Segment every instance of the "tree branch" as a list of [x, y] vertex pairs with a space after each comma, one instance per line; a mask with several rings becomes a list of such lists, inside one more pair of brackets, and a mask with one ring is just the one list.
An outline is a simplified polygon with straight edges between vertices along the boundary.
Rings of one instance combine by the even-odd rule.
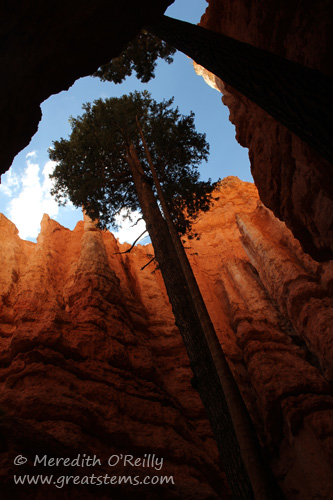
[[143, 217], [141, 217], [137, 219], [131, 227], [133, 227], [137, 225], [141, 220], [144, 220]]
[[139, 236], [134, 242], [130, 248], [130, 249], [127, 250], [123, 252], [116, 252], [113, 254], [123, 254], [130, 253], [131, 251], [134, 247], [136, 243], [143, 235], [144, 234], [148, 231], [146, 230], [142, 232]]
[[155, 255], [149, 262], [140, 269], [141, 271], [145, 269], [147, 267], [155, 260], [156, 260], [156, 259]]

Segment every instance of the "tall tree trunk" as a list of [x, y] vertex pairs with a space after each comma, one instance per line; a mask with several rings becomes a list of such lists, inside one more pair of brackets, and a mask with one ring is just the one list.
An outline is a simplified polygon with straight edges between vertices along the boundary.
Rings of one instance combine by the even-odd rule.
[[201, 326], [195, 306], [188, 291], [188, 287], [171, 239], [168, 229], [159, 209], [150, 181], [144, 173], [133, 145], [130, 146], [128, 160], [137, 192], [144, 220], [146, 221], [147, 227], [161, 271], [177, 324], [183, 338], [200, 396], [206, 409], [217, 443], [227, 477], [234, 499], [250, 500], [255, 498], [251, 486], [247, 472], [243, 462], [231, 418], [215, 366]]
[[255, 499], [262, 500], [272, 498], [271, 492], [272, 486], [271, 482], [268, 478], [268, 472], [261, 456], [259, 443], [256, 436], [245, 405], [223, 352], [212, 322], [185, 251], [171, 217], [167, 203], [140, 124], [136, 116], [137, 123], [149, 165], [167, 226], [192, 299], [203, 331], [211, 353], [227, 403], [242, 456], [252, 487]]
[[314, 148], [331, 163], [333, 162], [333, 143], [331, 135], [333, 80], [320, 72], [293, 62], [266, 51], [226, 36], [189, 23], [162, 16], [158, 23], [144, 28], [184, 53], [258, 105], [294, 133]]

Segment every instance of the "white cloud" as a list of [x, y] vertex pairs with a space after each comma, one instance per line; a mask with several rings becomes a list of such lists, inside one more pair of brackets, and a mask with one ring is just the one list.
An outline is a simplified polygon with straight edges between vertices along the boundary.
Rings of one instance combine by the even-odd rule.
[[18, 191], [20, 185], [19, 178], [14, 172], [10, 169], [7, 173], [2, 176], [0, 187], [0, 193], [5, 195], [9, 197], [12, 197], [17, 189]]
[[19, 181], [19, 186], [21, 189], [18, 195], [9, 202], [9, 213], [11, 221], [15, 224], [19, 231], [19, 235], [22, 239], [31, 238], [36, 238], [40, 229], [40, 222], [44, 213], [46, 213], [51, 217], [55, 217], [59, 210], [58, 203], [50, 196], [50, 190], [52, 186], [52, 182], [48, 175], [53, 171], [56, 162], [48, 161], [45, 165], [40, 175], [40, 167], [38, 163], [33, 163], [30, 158], [36, 158], [36, 151], [27, 154], [27, 165]]
[[[146, 229], [146, 225], [143, 220], [137, 221], [141, 216], [137, 211], [131, 214], [131, 220], [127, 219], [123, 220], [122, 216], [127, 212], [124, 209], [124, 213], [116, 217], [117, 222], [121, 225], [121, 229], [118, 231], [112, 231], [115, 237], [119, 239], [120, 243], [128, 242], [132, 244], [140, 235]], [[145, 233], [142, 237], [143, 240], [149, 233]], [[140, 244], [139, 240], [136, 244]]]
[[31, 158], [29, 157], [35, 158], [37, 156], [37, 152], [38, 151], [34, 150], [32, 151], [28, 153], [27, 152], [26, 158]]
[[[18, 174], [11, 169], [3, 177], [3, 182], [0, 186], [0, 194], [6, 194], [9, 198], [6, 216], [15, 224], [19, 231], [19, 236], [23, 239], [31, 238], [33, 239], [38, 236], [40, 229], [40, 223], [44, 213], [55, 219], [59, 218], [61, 223], [63, 218], [72, 217], [62, 208], [59, 209], [57, 202], [49, 194], [54, 182], [48, 176], [52, 173], [56, 163], [52, 161], [46, 162], [42, 169], [38, 162], [36, 151], [31, 151], [26, 156], [26, 165], [22, 173]], [[122, 216], [126, 214], [126, 209], [117, 219], [120, 227], [119, 231], [112, 231], [121, 243], [127, 242], [132, 244], [143, 232], [146, 227], [143, 220], [137, 221], [140, 217], [139, 212], [132, 212], [131, 217], [132, 221], [127, 218], [123, 220]], [[74, 219], [80, 216], [72, 203], [68, 201], [66, 206], [73, 214]], [[148, 236], [146, 232], [138, 243]]]

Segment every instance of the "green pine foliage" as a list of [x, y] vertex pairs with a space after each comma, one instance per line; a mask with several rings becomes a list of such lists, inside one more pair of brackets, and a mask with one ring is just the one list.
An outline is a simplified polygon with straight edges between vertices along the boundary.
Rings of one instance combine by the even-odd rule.
[[108, 63], [100, 67], [92, 76], [98, 77], [103, 81], [108, 81], [116, 83], [121, 83], [134, 72], [139, 80], [145, 84], [155, 77], [155, 69], [159, 58], [164, 60], [169, 64], [173, 62], [173, 54], [177, 51], [165, 42], [144, 30], [142, 30], [133, 41], [129, 43], [118, 57], [114, 58]]
[[134, 210], [140, 210], [139, 202], [127, 160], [129, 146], [133, 143], [146, 177], [154, 185], [136, 121], [138, 117], [173, 219], [179, 233], [193, 235], [192, 226], [200, 210], [208, 210], [212, 201], [212, 191], [215, 185], [210, 181], [200, 181], [198, 167], [202, 161], [207, 161], [209, 151], [209, 147], [204, 134], [196, 132], [193, 113], [187, 116], [181, 115], [179, 110], [171, 107], [173, 99], [157, 103], [146, 91], [132, 93], [118, 98], [101, 99], [83, 105], [84, 112], [82, 116], [70, 119], [72, 130], [69, 138], [55, 141], [49, 151], [49, 157], [58, 163], [51, 177], [55, 182], [52, 193], [60, 204], [64, 204], [69, 199], [77, 207], [83, 206], [91, 218], [98, 219], [100, 228], [112, 227], [117, 228], [115, 216], [124, 212], [128, 218]]

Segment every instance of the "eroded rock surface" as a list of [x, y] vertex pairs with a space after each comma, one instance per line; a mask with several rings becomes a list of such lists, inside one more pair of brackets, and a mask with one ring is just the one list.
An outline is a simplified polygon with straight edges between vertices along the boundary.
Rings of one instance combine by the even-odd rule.
[[[228, 498], [228, 492], [218, 459], [217, 452], [201, 402], [191, 383], [192, 376], [180, 335], [176, 327], [160, 273], [151, 265], [141, 270], [154, 253], [151, 246], [136, 246], [131, 253], [119, 254], [131, 245], [118, 243], [110, 232], [102, 232], [87, 218], [70, 231], [44, 215], [37, 244], [20, 240], [14, 225], [2, 215], [0, 221], [2, 266], [0, 270], [1, 300], [0, 409], [0, 481], [9, 499], [18, 490], [23, 500], [33, 490], [13, 488], [12, 475], [19, 472], [12, 462], [15, 455], [24, 454], [31, 461], [35, 454], [54, 456], [96, 455], [104, 460], [112, 454], [131, 454], [139, 457], [149, 453], [164, 458], [164, 467], [156, 475], [173, 475], [176, 484], [154, 487], [112, 486], [112, 498], [172, 498], [199, 499]], [[187, 251], [222, 346], [248, 408], [263, 447], [286, 498], [296, 500], [327, 500], [331, 494], [333, 421], [332, 370], [333, 335], [332, 262], [319, 264], [306, 255], [288, 229], [260, 202], [255, 186], [229, 176], [220, 183], [213, 209], [201, 215], [196, 225], [200, 240], [186, 242]], [[60, 491], [49, 486], [38, 489], [39, 498], [83, 498], [110, 498], [110, 486], [93, 488], [71, 485]], [[104, 474], [111, 471], [104, 464], [93, 471], [85, 469], [84, 474]], [[135, 474], [127, 467], [117, 467], [111, 474]], [[26, 469], [31, 473], [45, 473], [45, 467]], [[136, 475], [156, 474], [139, 467]], [[77, 468], [74, 474], [83, 475], [83, 469]]]
[[[69, 498], [158, 498], [216, 498], [227, 493], [210, 430], [197, 394], [191, 386], [191, 374], [180, 336], [175, 326], [168, 302], [161, 289], [161, 278], [151, 274], [151, 269], [140, 273], [149, 249], [138, 247], [130, 257], [118, 255], [119, 249], [113, 234], [97, 231], [91, 221], [80, 222], [72, 233], [45, 215], [37, 244], [21, 241], [13, 224], [1, 216], [2, 250], [6, 260], [1, 273], [2, 295], [1, 322], [1, 408], [3, 412], [1, 427], [1, 481], [10, 498], [20, 487], [13, 488], [12, 474], [22, 472], [11, 463], [15, 455], [22, 454], [32, 461], [35, 454], [53, 456], [95, 455], [105, 461], [110, 455], [131, 454], [139, 458], [150, 453], [164, 458], [164, 468], [158, 472], [138, 467], [135, 471], [128, 467], [99, 467], [84, 470], [85, 474], [174, 475], [175, 486], [151, 487], [106, 486], [93, 489], [69, 486], [64, 493]], [[37, 489], [42, 498], [47, 490], [49, 498], [60, 498], [59, 490], [51, 486]], [[20, 489], [21, 499], [29, 496], [29, 487]], [[44, 473], [46, 469], [30, 467], [29, 473]], [[84, 475], [78, 467], [75, 474]], [[56, 472], [49, 468], [48, 473]]]

